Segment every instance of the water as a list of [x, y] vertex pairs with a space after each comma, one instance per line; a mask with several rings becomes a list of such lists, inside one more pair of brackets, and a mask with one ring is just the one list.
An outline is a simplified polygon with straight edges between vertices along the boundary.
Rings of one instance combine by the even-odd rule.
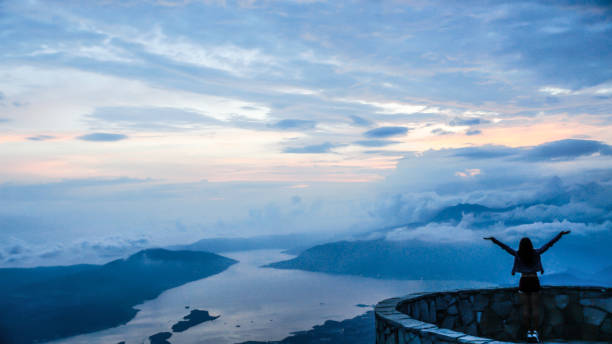
[[371, 305], [383, 299], [419, 291], [483, 287], [491, 284], [468, 281], [416, 281], [382, 280], [352, 276], [339, 276], [294, 270], [280, 270], [260, 267], [268, 263], [293, 258], [276, 250], [257, 250], [223, 254], [240, 262], [220, 274], [168, 290], [155, 299], [135, 307], [140, 310], [135, 318], [125, 325], [93, 333], [68, 338], [56, 342], [67, 343], [117, 343], [121, 341], [128, 343], [148, 343], [148, 337], [158, 332], [171, 331], [170, 327], [193, 309], [207, 310], [213, 315], [221, 315], [218, 319], [195, 326], [182, 333], [174, 333], [169, 340], [174, 343], [204, 343], [227, 344], [251, 340], [280, 340], [295, 331], [308, 330], [314, 325], [322, 323], [326, 320], [341, 320], [354, 317], [370, 309], [355, 306], [361, 304]]

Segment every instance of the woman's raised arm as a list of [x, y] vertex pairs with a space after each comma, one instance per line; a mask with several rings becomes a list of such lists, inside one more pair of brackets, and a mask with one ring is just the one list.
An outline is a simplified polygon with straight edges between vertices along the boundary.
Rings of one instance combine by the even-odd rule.
[[543, 253], [556, 243], [562, 236], [570, 233], [571, 231], [567, 230], [569, 231], [563, 231], [557, 234], [554, 238], [544, 245], [539, 249], [538, 248], [538, 253], [542, 254]]
[[510, 254], [514, 256], [516, 256], [517, 252], [515, 250], [493, 237], [486, 237], [483, 239], [487, 240], [491, 240], [491, 241], [499, 246]]

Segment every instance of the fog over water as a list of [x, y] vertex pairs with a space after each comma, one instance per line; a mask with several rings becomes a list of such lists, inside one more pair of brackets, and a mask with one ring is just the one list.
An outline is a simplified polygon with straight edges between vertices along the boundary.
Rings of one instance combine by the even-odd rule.
[[293, 257], [276, 250], [256, 250], [224, 254], [229, 257], [241, 261], [220, 274], [184, 285], [167, 291], [155, 299], [138, 306], [140, 311], [134, 319], [127, 324], [111, 329], [60, 340], [54, 343], [111, 343], [123, 341], [127, 343], [144, 343], [149, 336], [159, 332], [170, 331], [171, 326], [194, 309], [208, 310], [212, 315], [221, 315], [218, 319], [198, 325], [184, 332], [173, 334], [169, 341], [179, 343], [198, 343], [207, 342], [223, 344], [254, 340], [280, 340], [295, 331], [306, 330], [327, 320], [343, 320], [363, 313], [369, 309], [355, 306], [361, 304], [371, 305], [385, 298], [421, 291], [491, 286], [487, 283], [467, 281], [415, 281], [381, 280], [351, 276], [340, 276], [295, 270], [281, 270], [261, 267], [261, 265]]

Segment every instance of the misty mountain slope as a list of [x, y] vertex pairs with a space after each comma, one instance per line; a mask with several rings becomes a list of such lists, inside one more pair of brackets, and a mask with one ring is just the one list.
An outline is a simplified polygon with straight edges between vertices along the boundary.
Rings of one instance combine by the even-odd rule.
[[483, 205], [477, 204], [464, 203], [460, 203], [455, 205], [442, 208], [435, 216], [430, 219], [430, 222], [458, 222], [462, 219], [465, 214], [469, 214], [478, 215], [490, 213], [499, 213], [503, 212], [508, 211], [515, 207], [501, 208], [491, 208]]
[[512, 257], [492, 247], [484, 245], [452, 244], [436, 244], [416, 242], [377, 240], [363, 240], [361, 241], [342, 241], [318, 245], [306, 250], [294, 259], [269, 264], [268, 267], [283, 269], [296, 269], [337, 274], [347, 274], [378, 278], [407, 279], [421, 279], [499, 281], [508, 281], [512, 264]]
[[307, 248], [317, 243], [323, 242], [329, 236], [309, 234], [287, 234], [285, 235], [266, 235], [251, 237], [225, 238], [206, 238], [187, 245], [179, 245], [168, 247], [168, 249], [203, 251], [218, 253], [226, 252], [243, 251], [259, 249], [278, 249], [297, 250]]
[[[155, 297], [165, 290], [221, 272], [237, 261], [208, 252], [180, 251], [172, 251], [161, 249], [150, 249], [141, 251], [125, 259], [116, 260], [100, 266], [56, 267], [51, 270], [43, 270], [44, 277], [29, 277], [32, 283], [24, 284], [17, 280], [8, 280], [0, 299], [0, 343], [29, 343], [60, 338], [116, 326], [126, 322], [133, 318], [138, 311], [132, 307]], [[0, 269], [0, 276], [19, 275], [19, 269]], [[26, 274], [36, 274], [37, 269], [27, 269]]]

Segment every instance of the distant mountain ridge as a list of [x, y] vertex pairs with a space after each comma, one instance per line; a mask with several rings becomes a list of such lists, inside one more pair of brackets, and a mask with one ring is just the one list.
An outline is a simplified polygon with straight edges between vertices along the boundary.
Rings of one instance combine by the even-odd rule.
[[[337, 274], [345, 274], [379, 278], [407, 279], [462, 280], [495, 281], [508, 281], [512, 262], [511, 257], [484, 245], [420, 243], [401, 241], [389, 241], [381, 239], [375, 240], [341, 241], [315, 246], [306, 250], [294, 259], [272, 263], [268, 267], [283, 269], [296, 269]], [[507, 268], [500, 270], [500, 266]]]
[[445, 222], [450, 221], [459, 222], [465, 214], [470, 214], [479, 215], [485, 213], [495, 213], [508, 211], [517, 207], [513, 206], [504, 208], [492, 208], [478, 204], [464, 203], [460, 203], [453, 206], [444, 207], [433, 216], [430, 220], [430, 222]]
[[0, 297], [0, 343], [30, 343], [55, 339], [112, 327], [125, 323], [134, 317], [138, 311], [133, 306], [156, 297], [165, 290], [221, 272], [237, 261], [213, 253], [189, 251], [173, 251], [162, 249], [147, 249], [132, 255], [126, 259], [118, 259], [103, 265], [82, 265], [62, 267], [23, 269], [0, 269], [0, 278], [3, 282]]
[[170, 246], [166, 248], [173, 250], [185, 250], [204, 251], [217, 253], [243, 251], [262, 249], [279, 249], [290, 250], [294, 252], [298, 252], [315, 244], [324, 242], [329, 239], [329, 235], [316, 235], [312, 234], [294, 233], [296, 234], [265, 235], [250, 237], [222, 238], [208, 238], [202, 239], [190, 244]]

